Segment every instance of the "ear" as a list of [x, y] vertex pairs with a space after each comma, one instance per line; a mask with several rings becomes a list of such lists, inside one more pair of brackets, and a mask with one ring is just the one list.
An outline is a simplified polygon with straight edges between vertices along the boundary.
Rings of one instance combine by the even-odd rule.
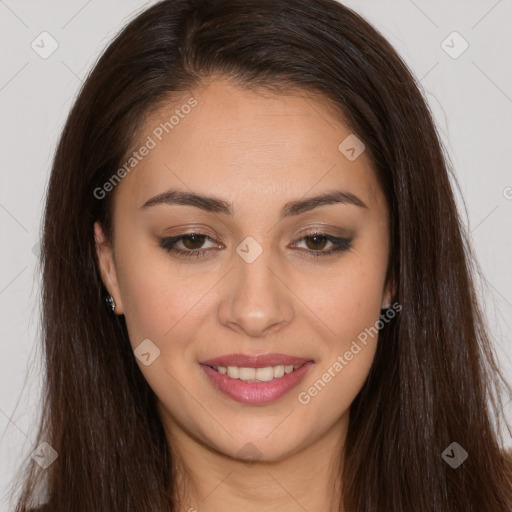
[[113, 254], [113, 248], [107, 240], [103, 228], [99, 222], [95, 222], [94, 227], [95, 248], [100, 272], [103, 283], [109, 294], [113, 296], [116, 304], [115, 312], [120, 315], [124, 314], [121, 296], [118, 283], [117, 272], [115, 265]]
[[394, 287], [392, 281], [391, 283], [391, 279], [388, 279], [388, 281], [385, 287], [381, 308], [383, 309], [388, 308], [390, 308], [392, 304], [392, 300], [395, 295]]

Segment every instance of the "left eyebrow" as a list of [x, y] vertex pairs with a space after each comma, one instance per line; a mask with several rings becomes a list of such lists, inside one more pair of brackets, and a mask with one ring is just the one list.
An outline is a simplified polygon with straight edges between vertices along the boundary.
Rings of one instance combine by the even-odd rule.
[[[197, 207], [207, 212], [220, 213], [233, 216], [233, 204], [216, 197], [172, 189], [155, 196], [147, 200], [139, 209], [161, 204], [173, 205], [177, 204]], [[354, 205], [366, 209], [369, 207], [358, 197], [349, 191], [335, 190], [313, 197], [287, 202], [281, 210], [279, 219], [282, 220], [286, 217], [298, 215], [324, 205], [335, 204]]]

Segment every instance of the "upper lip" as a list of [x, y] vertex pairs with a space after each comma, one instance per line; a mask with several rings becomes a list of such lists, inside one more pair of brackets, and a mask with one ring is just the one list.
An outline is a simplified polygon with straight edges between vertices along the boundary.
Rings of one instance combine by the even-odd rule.
[[282, 365], [300, 365], [313, 360], [284, 354], [272, 353], [255, 355], [251, 354], [231, 354], [220, 356], [215, 358], [200, 362], [201, 364], [209, 366], [221, 366], [225, 367], [230, 366], [254, 368], [258, 368]]

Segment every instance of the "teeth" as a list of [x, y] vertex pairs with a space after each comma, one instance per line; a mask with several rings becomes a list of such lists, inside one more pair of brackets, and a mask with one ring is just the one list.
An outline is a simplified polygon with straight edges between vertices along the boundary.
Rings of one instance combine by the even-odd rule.
[[213, 367], [220, 373], [234, 379], [239, 379], [245, 381], [260, 381], [267, 382], [271, 381], [275, 378], [279, 378], [290, 373], [300, 367], [301, 365], [279, 365], [275, 366], [272, 366], [260, 368], [238, 367], [234, 366], [222, 367], [224, 366]]
[[[238, 369], [238, 378], [245, 381], [250, 380], [254, 380], [256, 377], [256, 368], [241, 367], [239, 368]], [[229, 368], [228, 366], [228, 370], [229, 372]], [[259, 368], [258, 371], [260, 370]]]
[[281, 365], [273, 367], [273, 374], [274, 378], [278, 378], [282, 377], [285, 373], [285, 369], [283, 365]]
[[238, 379], [239, 377], [239, 367], [229, 366], [227, 368], [227, 375], [232, 378], [234, 379]]

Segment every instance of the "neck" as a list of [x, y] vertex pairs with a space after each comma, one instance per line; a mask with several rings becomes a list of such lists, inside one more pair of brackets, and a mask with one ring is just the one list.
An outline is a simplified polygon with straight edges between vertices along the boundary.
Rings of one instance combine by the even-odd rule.
[[341, 512], [341, 466], [339, 462], [348, 424], [347, 414], [328, 431], [324, 433], [313, 442], [305, 439], [303, 447], [296, 448], [293, 453], [281, 455], [271, 460], [244, 461], [224, 454], [190, 436], [175, 424], [167, 422], [166, 430], [169, 437], [176, 478], [175, 485], [175, 494], [179, 502], [179, 512], [227, 512], [243, 510], [249, 512], [260, 512], [264, 510], [279, 510], [283, 512], [296, 512], [302, 510], [322, 510], [328, 512]]

